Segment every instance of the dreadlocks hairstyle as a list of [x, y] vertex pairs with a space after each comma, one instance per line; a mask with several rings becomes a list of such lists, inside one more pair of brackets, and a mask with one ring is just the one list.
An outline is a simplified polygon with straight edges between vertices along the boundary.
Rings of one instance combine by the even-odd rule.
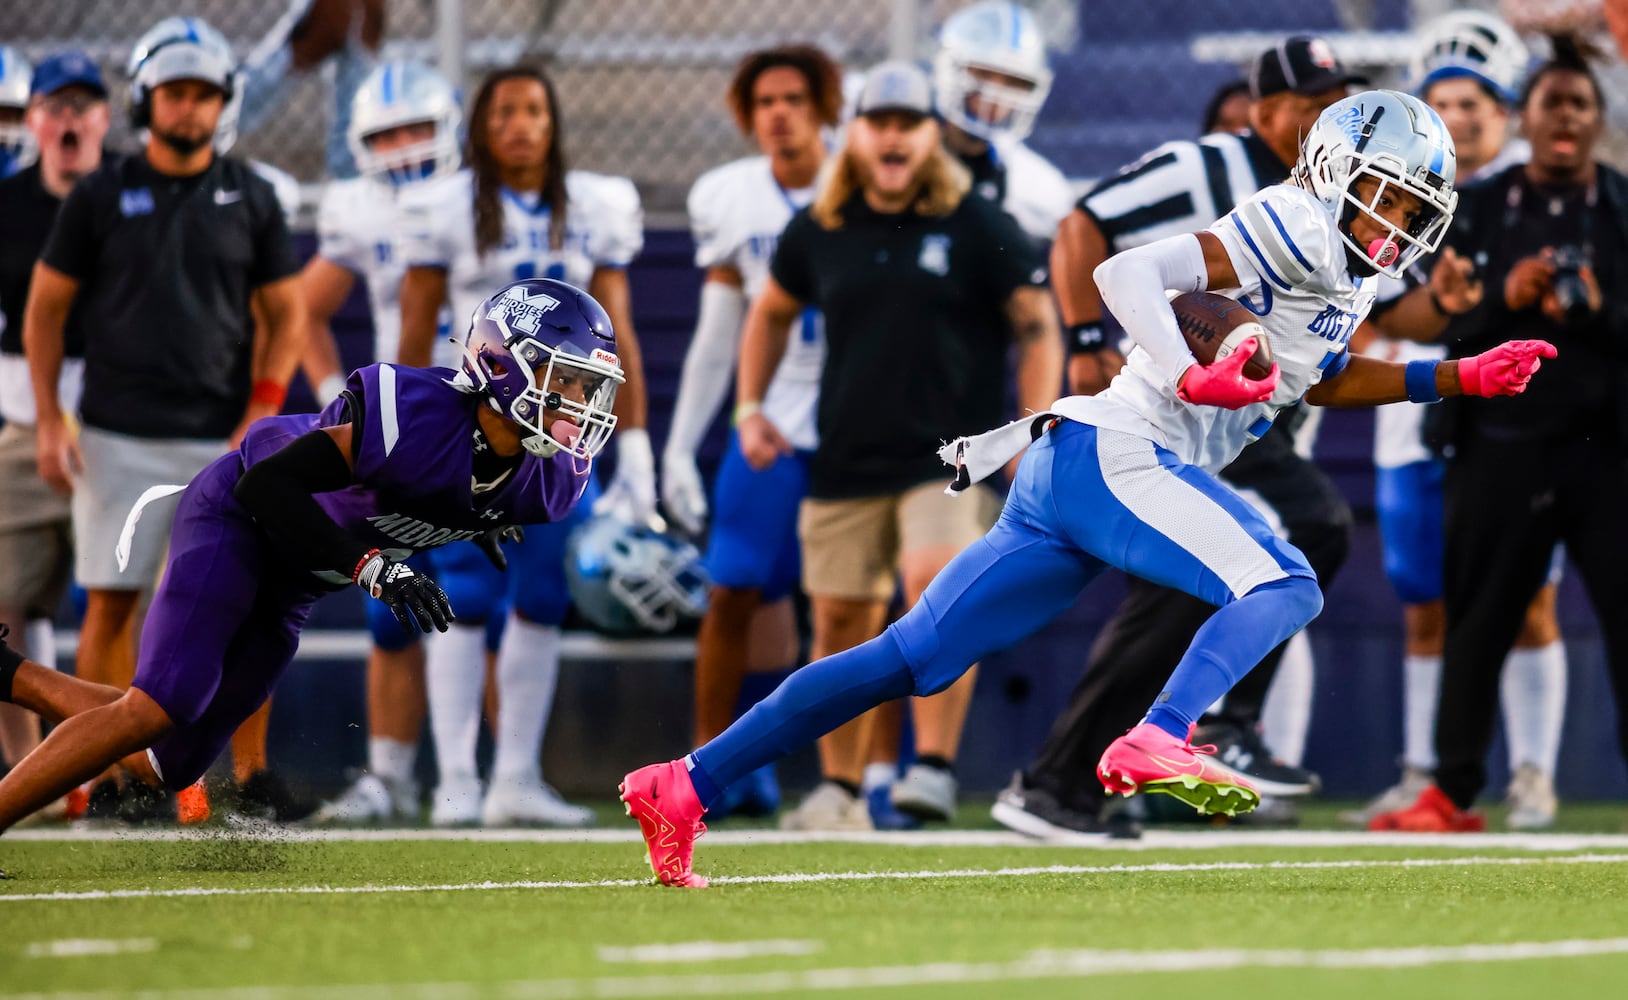
[[741, 132], [750, 135], [752, 126], [753, 90], [758, 79], [769, 70], [783, 67], [795, 70], [805, 78], [818, 120], [828, 126], [835, 126], [839, 121], [842, 103], [841, 70], [837, 63], [821, 49], [812, 45], [796, 44], [752, 52], [745, 56], [737, 67], [728, 89], [728, 105]]
[[545, 160], [545, 174], [541, 196], [550, 209], [550, 246], [557, 251], [564, 245], [567, 217], [566, 166], [562, 121], [555, 86], [544, 70], [537, 66], [518, 65], [492, 72], [482, 83], [474, 102], [469, 121], [466, 158], [474, 174], [473, 206], [477, 254], [483, 256], [501, 242], [503, 226], [500, 173], [497, 160], [491, 149], [488, 121], [496, 88], [503, 81], [518, 79], [536, 80], [543, 88], [551, 124], [551, 136]]
[[1524, 109], [1528, 104], [1538, 85], [1544, 77], [1556, 72], [1572, 72], [1580, 74], [1589, 80], [1598, 106], [1603, 113], [1605, 106], [1605, 93], [1593, 69], [1593, 63], [1606, 55], [1590, 41], [1575, 34], [1550, 34], [1551, 56], [1534, 68], [1527, 76], [1520, 96], [1519, 107]]

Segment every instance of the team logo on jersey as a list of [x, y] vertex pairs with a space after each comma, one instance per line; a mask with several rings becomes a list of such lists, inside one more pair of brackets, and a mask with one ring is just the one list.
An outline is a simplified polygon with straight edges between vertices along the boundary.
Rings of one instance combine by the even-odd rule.
[[150, 189], [141, 188], [121, 191], [120, 204], [120, 210], [122, 215], [127, 218], [142, 215], [152, 214], [155, 209], [153, 196]]
[[560, 304], [559, 300], [543, 292], [532, 293], [519, 286], [514, 286], [507, 289], [502, 297], [488, 311], [486, 318], [497, 323], [504, 328], [518, 330], [531, 335], [537, 332], [541, 318]]
[[469, 540], [483, 533], [475, 530], [442, 528], [406, 515], [395, 513], [382, 513], [366, 519], [372, 527], [392, 540], [416, 550], [436, 547], [455, 541]]
[[923, 236], [918, 257], [918, 264], [923, 270], [941, 277], [946, 276], [949, 270], [949, 252], [951, 245], [951, 237], [946, 234], [928, 234]]

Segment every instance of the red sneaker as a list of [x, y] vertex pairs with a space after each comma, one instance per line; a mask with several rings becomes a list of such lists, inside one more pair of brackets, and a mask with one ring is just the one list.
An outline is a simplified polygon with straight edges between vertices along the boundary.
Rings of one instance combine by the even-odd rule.
[[177, 792], [175, 798], [178, 823], [182, 825], [193, 825], [205, 822], [210, 818], [211, 810], [209, 800], [201, 779], [192, 785]]
[[1460, 809], [1433, 783], [1422, 792], [1410, 807], [1374, 816], [1367, 827], [1371, 831], [1434, 833], [1484, 832], [1486, 828], [1485, 816], [1478, 811]]
[[648, 765], [626, 775], [619, 787], [627, 814], [638, 820], [647, 848], [648, 861], [659, 882], [664, 885], [694, 888], [706, 888], [707, 880], [691, 871], [694, 841], [707, 830], [701, 818], [704, 813], [683, 760]]
[[1111, 744], [1100, 760], [1097, 771], [1099, 779], [1109, 794], [1121, 793], [1127, 796], [1140, 792], [1169, 794], [1195, 808], [1200, 815], [1221, 814], [1232, 816], [1253, 810], [1260, 803], [1260, 794], [1253, 784], [1233, 770], [1207, 758], [1216, 751], [1214, 746], [1191, 746], [1191, 728], [1187, 740], [1180, 740], [1151, 723], [1141, 723]]

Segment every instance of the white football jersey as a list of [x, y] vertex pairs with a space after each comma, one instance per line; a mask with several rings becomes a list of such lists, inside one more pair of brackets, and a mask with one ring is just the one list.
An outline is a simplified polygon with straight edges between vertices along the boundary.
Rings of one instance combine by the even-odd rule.
[[1185, 403], [1140, 345], [1131, 351], [1124, 369], [1106, 390], [1095, 396], [1071, 396], [1059, 401], [1054, 410], [1073, 419], [1147, 437], [1186, 462], [1214, 472], [1231, 462], [1246, 445], [1264, 435], [1279, 411], [1296, 403], [1331, 370], [1343, 369], [1348, 340], [1370, 309], [1374, 298], [1374, 280], [1352, 277], [1333, 217], [1311, 193], [1290, 185], [1276, 185], [1254, 195], [1209, 229], [1225, 246], [1241, 285], [1235, 290], [1214, 289], [1240, 301], [1259, 318], [1282, 374], [1279, 386], [1269, 401], [1235, 410]]
[[[1375, 407], [1374, 462], [1378, 468], [1395, 468], [1435, 459], [1423, 440], [1423, 422], [1427, 413], [1425, 405], [1401, 402]], [[1367, 356], [1404, 364], [1417, 360], [1444, 360], [1447, 356], [1447, 346], [1377, 337], [1365, 352]], [[1482, 177], [1492, 176], [1513, 165], [1528, 162], [1531, 153], [1530, 144], [1522, 138], [1507, 142], [1497, 157], [1472, 174], [1459, 179], [1456, 186], [1462, 186]], [[1375, 278], [1377, 285], [1376, 302], [1385, 303], [1404, 294], [1409, 288], [1402, 279], [1380, 275]]]
[[[500, 243], [482, 256], [477, 254], [473, 218], [473, 175], [467, 168], [444, 179], [405, 187], [399, 199], [402, 214], [400, 248], [404, 267], [429, 266], [446, 270], [452, 336], [461, 341], [476, 308], [499, 288], [511, 282], [533, 277], [563, 280], [586, 290], [595, 271], [601, 267], [624, 268], [639, 254], [643, 243], [642, 212], [638, 193], [629, 179], [573, 170], [566, 174], [567, 224], [563, 246], [556, 250], [550, 244], [551, 211], [535, 197], [502, 189], [503, 233]], [[461, 358], [461, 347], [450, 347], [454, 368]], [[436, 364], [446, 363], [437, 347]]]
[[[370, 178], [360, 177], [327, 184], [318, 208], [318, 255], [360, 277], [366, 284], [374, 329], [374, 361], [384, 363], [397, 362], [400, 333], [400, 286], [406, 266], [396, 244], [399, 227], [397, 188]], [[436, 344], [436, 363], [445, 364], [442, 344]]]
[[287, 224], [292, 228], [296, 221], [299, 213], [301, 198], [300, 184], [293, 176], [282, 170], [269, 164], [256, 160], [250, 160], [249, 165], [260, 177], [272, 185]]
[[[691, 188], [687, 206], [696, 246], [697, 267], [731, 266], [741, 273], [746, 299], [755, 299], [765, 284], [779, 236], [795, 212], [812, 202], [815, 188], [784, 190], [773, 176], [767, 156], [754, 156], [725, 164], [703, 174]], [[811, 450], [819, 443], [814, 420], [826, 350], [823, 319], [817, 310], [808, 308], [796, 324], [762, 405], [764, 413], [796, 449]]]
[[1052, 163], [1020, 141], [1014, 141], [1003, 135], [993, 141], [994, 152], [1006, 171], [1005, 193], [1000, 206], [1018, 222], [1022, 229], [1037, 240], [1051, 242], [1055, 237], [1058, 224], [1074, 209], [1075, 193], [1066, 178]]

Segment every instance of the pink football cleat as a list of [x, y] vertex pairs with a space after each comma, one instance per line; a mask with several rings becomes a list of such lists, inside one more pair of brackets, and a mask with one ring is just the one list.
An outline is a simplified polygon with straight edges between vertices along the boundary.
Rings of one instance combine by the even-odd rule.
[[1214, 746], [1195, 747], [1190, 744], [1191, 729], [1187, 740], [1180, 740], [1154, 725], [1144, 721], [1111, 744], [1099, 762], [1097, 773], [1107, 793], [1130, 795], [1140, 792], [1169, 794], [1195, 808], [1200, 815], [1221, 814], [1231, 816], [1253, 810], [1260, 802], [1260, 792], [1242, 775], [1208, 758], [1215, 750]]
[[664, 885], [694, 888], [706, 888], [707, 880], [691, 871], [694, 841], [707, 830], [701, 819], [704, 812], [683, 761], [679, 760], [645, 766], [626, 775], [619, 787], [627, 813], [638, 821], [647, 847], [648, 861], [659, 882]]

